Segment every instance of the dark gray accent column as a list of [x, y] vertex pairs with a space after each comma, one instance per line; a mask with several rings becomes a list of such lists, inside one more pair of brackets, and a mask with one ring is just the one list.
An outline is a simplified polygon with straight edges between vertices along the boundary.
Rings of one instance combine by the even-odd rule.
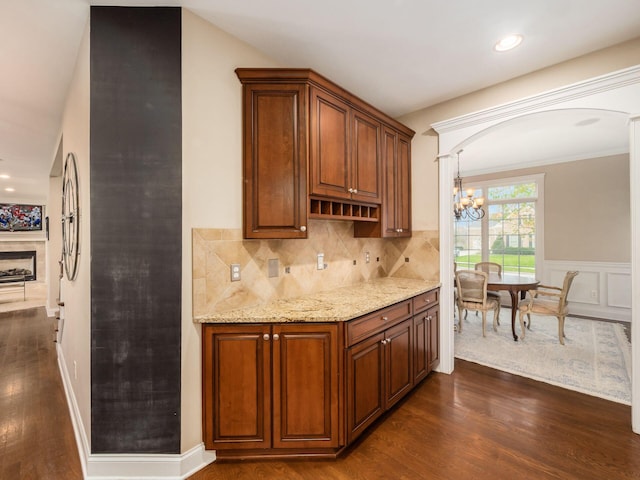
[[153, 8], [92, 7], [90, 29], [90, 131], [91, 379], [91, 453], [180, 453], [180, 413], [182, 224], [181, 41], [181, 8]]

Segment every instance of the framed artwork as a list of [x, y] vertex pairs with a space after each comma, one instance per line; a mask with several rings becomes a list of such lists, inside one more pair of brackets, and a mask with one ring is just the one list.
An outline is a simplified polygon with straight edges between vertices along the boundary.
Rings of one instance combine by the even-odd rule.
[[29, 231], [40, 231], [43, 229], [42, 212], [43, 209], [41, 205], [7, 204], [0, 202], [0, 232]]

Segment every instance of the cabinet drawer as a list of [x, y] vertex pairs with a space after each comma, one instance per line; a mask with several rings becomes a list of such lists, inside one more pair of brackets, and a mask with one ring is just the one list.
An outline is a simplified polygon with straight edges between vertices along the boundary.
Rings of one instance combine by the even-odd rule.
[[347, 332], [347, 346], [350, 346], [362, 340], [395, 324], [411, 315], [411, 299], [403, 302], [393, 305], [348, 322], [346, 330]]
[[439, 290], [437, 288], [419, 295], [413, 298], [413, 310], [414, 314], [418, 313], [438, 303], [439, 299]]

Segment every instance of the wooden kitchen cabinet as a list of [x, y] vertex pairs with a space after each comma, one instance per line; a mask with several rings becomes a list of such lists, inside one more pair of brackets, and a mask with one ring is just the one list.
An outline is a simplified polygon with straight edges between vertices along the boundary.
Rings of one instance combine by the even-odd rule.
[[376, 223], [354, 222], [354, 236], [359, 237], [390, 238], [411, 236], [411, 137], [384, 126], [382, 138], [383, 177], [384, 183], [380, 222]]
[[228, 452], [231, 457], [250, 455], [247, 451], [259, 452], [268, 449], [287, 449], [336, 448], [340, 445], [339, 410], [340, 409], [338, 324], [303, 324], [287, 325], [236, 324], [232, 325], [203, 325], [203, 423], [206, 449], [217, 449], [221, 458]]
[[384, 412], [384, 396], [385, 392], [384, 377], [384, 351], [383, 347], [384, 333], [375, 335], [347, 350], [346, 368], [347, 388], [347, 442], [351, 442], [356, 438]]
[[376, 203], [380, 203], [382, 181], [380, 146], [381, 123], [372, 116], [353, 108], [337, 97], [319, 88], [311, 88], [311, 109], [310, 120], [311, 124], [310, 145], [310, 194]]
[[203, 368], [203, 431], [205, 448], [215, 450], [219, 459], [295, 458], [311, 456], [317, 458], [335, 458], [370, 426], [407, 394], [434, 369], [439, 359], [439, 287], [350, 320], [327, 323], [278, 323], [268, 324], [232, 323], [202, 324]]
[[243, 91], [243, 181], [243, 233], [245, 238], [307, 238], [307, 141], [306, 118], [307, 90], [302, 84], [247, 84]]
[[416, 384], [426, 377], [433, 369], [439, 360], [439, 289], [435, 289], [413, 298], [413, 307], [414, 315], [413, 319], [414, 337], [414, 384]]
[[[356, 320], [347, 326], [347, 342], [353, 343], [354, 339], [362, 339], [361, 333], [366, 331], [377, 332], [347, 349], [346, 361], [347, 395], [347, 439], [349, 443], [356, 438], [381, 415], [411, 390], [413, 386], [413, 318], [407, 318], [411, 313], [411, 302], [407, 301], [371, 314]], [[380, 331], [380, 325], [385, 325], [384, 330]]]
[[271, 327], [267, 325], [237, 325], [221, 326], [205, 325], [202, 330], [203, 350], [203, 421], [205, 446], [209, 449], [220, 449], [231, 448], [236, 449], [267, 448], [271, 446], [271, 343], [270, 339]]
[[[383, 135], [385, 129], [394, 131], [408, 146], [415, 132], [310, 69], [261, 69], [239, 68], [235, 71], [243, 86], [244, 238], [306, 238], [308, 218], [346, 219], [365, 224], [379, 224], [381, 220], [381, 204], [385, 202], [385, 185]], [[410, 209], [402, 209], [397, 213], [393, 207], [393, 229], [408, 228], [394, 217], [410, 218]], [[404, 147], [400, 155], [395, 151], [393, 161], [403, 155], [402, 160], [410, 164], [410, 150]], [[405, 167], [391, 166], [392, 175], [409, 173]], [[410, 177], [388, 179], [395, 185], [396, 181], [410, 183]], [[402, 189], [406, 201], [410, 202], [408, 190]], [[381, 236], [382, 227], [378, 227], [376, 236]]]

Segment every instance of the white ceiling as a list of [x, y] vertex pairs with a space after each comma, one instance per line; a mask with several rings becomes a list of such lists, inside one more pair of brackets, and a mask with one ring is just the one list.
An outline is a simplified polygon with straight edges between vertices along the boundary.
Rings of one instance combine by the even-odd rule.
[[[640, 5], [638, 0], [376, 0], [189, 0], [175, 1], [0, 0], [0, 57], [2, 68], [0, 79], [0, 173], [12, 175], [10, 180], [0, 180], [0, 201], [42, 202], [46, 199], [47, 179], [60, 134], [60, 120], [82, 33], [88, 20], [90, 4], [132, 6], [183, 6], [267, 54], [282, 65], [312, 68], [395, 117], [581, 55], [637, 37], [640, 31]], [[496, 54], [491, 47], [500, 36], [513, 32], [523, 33], [525, 41], [517, 50]], [[604, 116], [598, 124], [607, 125], [615, 120]], [[562, 119], [570, 125], [587, 118]], [[17, 189], [13, 194], [3, 191], [7, 185]], [[547, 118], [540, 125], [549, 125]]]

